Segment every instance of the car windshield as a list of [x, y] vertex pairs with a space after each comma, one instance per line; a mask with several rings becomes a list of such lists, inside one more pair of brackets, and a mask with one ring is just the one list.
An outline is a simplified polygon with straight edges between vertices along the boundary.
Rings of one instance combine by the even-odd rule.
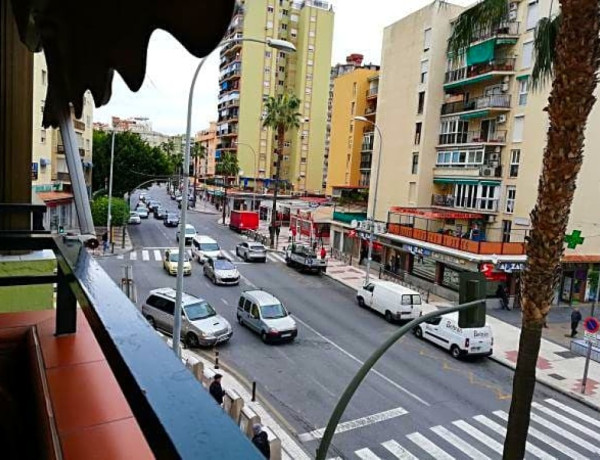
[[287, 313], [281, 304], [274, 304], [272, 305], [265, 305], [261, 306], [261, 315], [263, 319], [274, 319], [286, 317]]
[[253, 250], [264, 250], [264, 246], [262, 245], [250, 245], [250, 249]]
[[146, 209], [143, 207], [138, 207], [136, 210], [136, 212], [146, 212]]
[[130, 212], [130, 217], [137, 217], [138, 215], [138, 213], [136, 212]]
[[215, 268], [218, 270], [231, 270], [235, 269], [235, 265], [230, 261], [226, 259], [218, 259], [216, 260], [215, 261]]
[[201, 250], [206, 251], [217, 251], [220, 249], [217, 243], [201, 243], [200, 248]]
[[192, 234], [192, 235], [196, 233], [195, 229], [191, 228], [186, 228], [185, 233], [188, 234]]
[[[178, 262], [179, 258], [179, 254], [177, 253], [171, 253], [169, 257], [169, 261], [174, 262]], [[186, 262], [190, 261], [189, 260], [189, 258], [187, 254], [186, 253], [184, 260]]]
[[205, 319], [209, 317], [216, 316], [216, 311], [206, 301], [202, 301], [184, 307], [186, 315], [190, 321]]

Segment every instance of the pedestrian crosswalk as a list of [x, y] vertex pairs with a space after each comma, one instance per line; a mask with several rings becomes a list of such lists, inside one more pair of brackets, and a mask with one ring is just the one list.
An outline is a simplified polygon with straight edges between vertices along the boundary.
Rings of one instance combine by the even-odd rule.
[[[141, 249], [132, 251], [128, 253], [118, 255], [116, 259], [134, 261], [151, 262], [162, 261], [165, 248], [158, 249], [152, 248], [145, 249]], [[239, 265], [246, 264], [243, 260], [236, 255], [235, 249], [231, 250], [223, 250], [224, 255], [232, 261]], [[273, 252], [267, 253], [267, 258], [270, 262], [277, 263], [285, 263], [285, 259], [283, 255]], [[191, 258], [192, 254], [190, 249], [188, 249], [186, 254]]]
[[[401, 439], [391, 439], [374, 446], [364, 447], [354, 451], [350, 456], [334, 457], [329, 459], [351, 459], [371, 460], [394, 459], [410, 460], [421, 459], [448, 460], [474, 459], [481, 460], [502, 458], [508, 413], [502, 410], [497, 410], [488, 415], [479, 415], [407, 434]], [[536, 458], [545, 460], [560, 459], [587, 459], [600, 457], [600, 431], [600, 420], [553, 399], [546, 399], [543, 403], [533, 402], [528, 440], [526, 447], [526, 458]]]

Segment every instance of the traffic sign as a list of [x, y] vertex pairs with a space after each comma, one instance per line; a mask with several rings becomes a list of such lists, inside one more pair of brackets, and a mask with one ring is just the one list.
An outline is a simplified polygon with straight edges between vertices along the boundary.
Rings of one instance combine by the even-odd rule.
[[591, 317], [586, 317], [583, 322], [584, 327], [585, 331], [586, 331], [592, 334], [596, 334], [600, 329], [600, 322], [597, 318], [593, 317], [589, 316]]
[[593, 345], [596, 346], [598, 345], [598, 335], [593, 333], [587, 332], [589, 331], [584, 331], [584, 340]]

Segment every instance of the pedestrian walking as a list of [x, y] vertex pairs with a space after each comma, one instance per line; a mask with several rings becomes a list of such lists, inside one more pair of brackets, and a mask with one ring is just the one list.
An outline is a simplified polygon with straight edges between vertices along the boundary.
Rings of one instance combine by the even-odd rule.
[[503, 309], [507, 309], [508, 311], [508, 294], [506, 288], [501, 284], [499, 284], [496, 291], [496, 298], [497, 296], [500, 300], [502, 310]]
[[219, 405], [223, 405], [223, 400], [225, 393], [221, 385], [222, 374], [217, 373], [214, 377], [212, 382], [209, 388], [210, 393]]
[[270, 446], [267, 433], [263, 430], [261, 424], [253, 424], [253, 431], [254, 435], [252, 439], [252, 442], [263, 455], [267, 460], [271, 459], [270, 458]]
[[102, 241], [103, 253], [107, 253], [106, 252], [108, 249], [108, 233], [106, 230], [102, 235]]
[[580, 311], [579, 311], [578, 307], [574, 307], [572, 312], [571, 315], [571, 337], [575, 337], [577, 333], [578, 323], [582, 320], [582, 316]]
[[322, 246], [321, 249], [320, 254], [320, 258], [323, 260], [325, 260], [327, 252], [324, 246]]

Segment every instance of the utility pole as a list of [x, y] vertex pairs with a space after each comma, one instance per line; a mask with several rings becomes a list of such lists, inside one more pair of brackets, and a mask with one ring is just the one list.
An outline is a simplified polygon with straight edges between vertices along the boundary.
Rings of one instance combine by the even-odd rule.
[[111, 147], [111, 155], [110, 162], [109, 179], [108, 202], [107, 229], [108, 229], [108, 240], [110, 246], [113, 242], [112, 233], [112, 216], [111, 212], [112, 202], [113, 180], [114, 151], [115, 139], [115, 131], [114, 128], [112, 132]]
[[282, 153], [282, 152], [277, 151], [277, 156], [275, 178], [275, 185], [273, 197], [272, 213], [271, 217], [270, 236], [270, 247], [273, 248], [275, 247], [275, 243], [277, 222], [277, 202], [279, 182]]

